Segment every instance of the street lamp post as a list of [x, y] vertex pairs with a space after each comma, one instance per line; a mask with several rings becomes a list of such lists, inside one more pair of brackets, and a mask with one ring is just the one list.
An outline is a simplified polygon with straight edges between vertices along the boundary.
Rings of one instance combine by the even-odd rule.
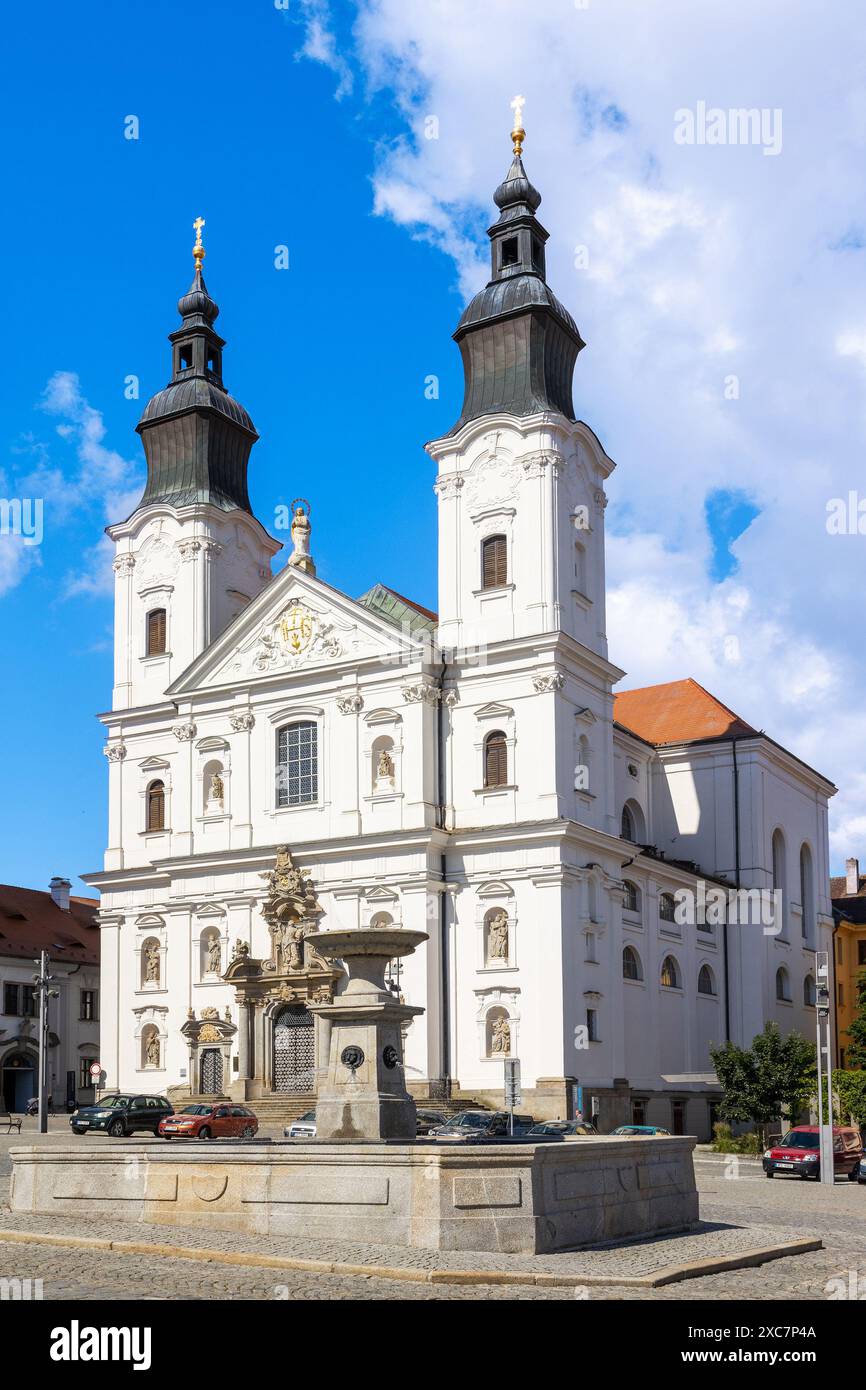
[[39, 973], [34, 978], [39, 997], [39, 1047], [38, 1070], [38, 1121], [40, 1133], [47, 1133], [47, 1072], [48, 1050], [48, 999], [59, 997], [59, 991], [49, 988], [54, 978], [49, 972], [49, 958], [46, 952], [42, 950], [39, 962], [33, 962], [39, 967]]
[[[816, 1016], [820, 1179], [823, 1184], [833, 1185], [835, 1180], [833, 1133], [832, 1052], [831, 1045], [829, 952], [819, 950], [816, 954]], [[827, 1121], [824, 1120], [824, 1094], [827, 1101]]]

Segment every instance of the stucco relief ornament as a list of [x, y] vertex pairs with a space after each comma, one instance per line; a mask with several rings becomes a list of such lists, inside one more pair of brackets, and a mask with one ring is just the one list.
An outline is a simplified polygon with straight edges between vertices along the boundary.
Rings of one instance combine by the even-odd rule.
[[[507, 459], [495, 452], [474, 462], [468, 474], [465, 491], [466, 504], [471, 508], [482, 504], [489, 507], [515, 500], [523, 469], [516, 461]], [[492, 447], [498, 450], [498, 444]]]
[[125, 757], [127, 753], [127, 746], [122, 743], [108, 744], [103, 747], [103, 752], [107, 759], [112, 763], [121, 762]]
[[258, 647], [253, 657], [252, 666], [258, 672], [282, 666], [291, 667], [317, 655], [336, 657], [341, 656], [343, 648], [333, 623], [323, 620], [299, 604], [292, 604], [271, 627], [263, 630], [258, 639]]
[[187, 723], [181, 723], [173, 726], [172, 731], [179, 743], [188, 742], [195, 737], [197, 730], [195, 723], [189, 722]]
[[316, 898], [312, 880], [304, 876], [304, 872], [294, 865], [289, 848], [281, 845], [278, 849], [274, 868], [261, 875], [269, 884], [268, 895], [262, 909], [262, 914], [268, 924], [273, 942], [273, 960], [276, 969], [285, 973], [306, 971], [314, 967], [327, 969], [326, 964], [305, 939], [317, 930], [316, 919], [323, 912]]
[[363, 698], [358, 694], [349, 696], [338, 698], [336, 703], [340, 713], [346, 715], [359, 712], [363, 707]]
[[537, 693], [543, 693], [562, 689], [565, 683], [565, 678], [563, 674], [559, 672], [546, 674], [537, 676], [533, 678], [533, 684], [534, 688]]
[[250, 948], [249, 944], [241, 938], [237, 938], [234, 945], [232, 958], [232, 962], [245, 959], [249, 956]]
[[184, 539], [177, 542], [177, 548], [182, 560], [186, 562], [192, 561], [202, 548], [200, 541], [195, 539]]
[[119, 577], [124, 578], [129, 577], [133, 572], [136, 562], [135, 557], [129, 554], [125, 554], [116, 558], [113, 563], [113, 568], [115, 572]]
[[199, 1042], [219, 1042], [221, 1039], [221, 1035], [218, 1029], [212, 1024], [209, 1023], [204, 1025], [199, 1029], [198, 1038]]
[[209, 1005], [201, 1010], [201, 1020], [219, 1020], [219, 1012], [217, 1008]]
[[411, 685], [402, 687], [403, 698], [408, 703], [425, 703], [431, 705], [436, 705], [440, 693], [437, 687], [421, 683]]
[[248, 732], [253, 728], [255, 721], [252, 712], [241, 712], [230, 715], [230, 723], [231, 727], [234, 732]]
[[441, 499], [448, 499], [456, 497], [463, 487], [465, 481], [463, 475], [459, 474], [449, 474], [439, 479], [434, 485], [434, 491]]

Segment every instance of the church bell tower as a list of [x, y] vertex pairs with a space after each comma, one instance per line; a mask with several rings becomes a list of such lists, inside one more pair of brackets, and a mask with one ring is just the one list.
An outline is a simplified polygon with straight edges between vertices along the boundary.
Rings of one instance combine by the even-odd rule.
[[139, 504], [127, 521], [107, 528], [115, 544], [115, 681], [113, 709], [152, 703], [217, 636], [270, 579], [270, 558], [280, 547], [252, 515], [247, 484], [248, 457], [258, 436], [248, 412], [225, 390], [222, 372], [225, 343], [213, 327], [220, 310], [209, 294], [203, 276], [202, 217], [195, 220], [194, 277], [189, 290], [177, 303], [182, 324], [170, 335], [172, 367], [170, 383], [148, 401], [137, 427], [147, 462], [147, 483]]
[[546, 244], [550, 235], [536, 216], [542, 197], [527, 177], [523, 162], [522, 98], [516, 98], [512, 164], [493, 196], [500, 215], [488, 232], [491, 244], [491, 276], [463, 313], [454, 336], [463, 360], [465, 391], [460, 416], [448, 434], [426, 446], [438, 465], [439, 531], [439, 641], [444, 648], [459, 649], [561, 630], [602, 657], [606, 656], [604, 625], [604, 482], [613, 466], [592, 431], [575, 419], [571, 382], [583, 341], [574, 320], [546, 282]]

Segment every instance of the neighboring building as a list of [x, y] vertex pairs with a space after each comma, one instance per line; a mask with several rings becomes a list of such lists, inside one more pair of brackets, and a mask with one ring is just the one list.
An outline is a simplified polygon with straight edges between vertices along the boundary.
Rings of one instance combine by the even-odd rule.
[[855, 1018], [858, 995], [857, 976], [866, 969], [866, 876], [860, 874], [858, 858], [847, 858], [845, 876], [830, 878], [830, 889], [836, 925], [834, 940], [835, 1010], [835, 1034], [837, 1063], [840, 1068], [846, 1068], [847, 1032]]
[[62, 1110], [67, 1101], [89, 1103], [95, 1095], [88, 1068], [99, 1059], [99, 956], [98, 899], [70, 896], [70, 881], [54, 877], [47, 892], [0, 884], [0, 1074], [3, 1101], [11, 1112], [21, 1112], [38, 1090], [38, 998], [34, 983], [41, 951], [47, 951], [58, 997], [48, 1000], [48, 1090], [56, 1110]]
[[[605, 631], [604, 484], [614, 466], [591, 428], [574, 417], [570, 381], [582, 341], [573, 319], [547, 286], [539, 200], [518, 153], [495, 197], [491, 280], [466, 309], [455, 334], [464, 362], [465, 400], [454, 429], [426, 447], [438, 466], [439, 616], [380, 584], [353, 600], [316, 574], [305, 507], [295, 510], [290, 561], [271, 578], [276, 543], [251, 514], [245, 469], [256, 432], [246, 411], [224, 391], [216, 313], [198, 264], [173, 342], [172, 382], [146, 405], [139, 427], [149, 468], [145, 493], [130, 518], [108, 529], [116, 547], [115, 691], [107, 726], [109, 838], [104, 871], [87, 877], [102, 892], [103, 1060], [109, 1085], [310, 1103], [327, 1036], [310, 1011], [341, 984], [286, 927], [261, 917], [272, 876], [293, 885], [325, 928], [392, 922], [427, 931], [430, 942], [393, 973], [392, 988], [427, 1011], [406, 1032], [406, 1076], [417, 1095], [463, 1094], [501, 1104], [504, 1056], [520, 1056], [525, 1110], [561, 1116], [597, 1097], [603, 1125], [643, 1118], [707, 1137], [718, 1096], [707, 1049], [728, 1035], [747, 1043], [768, 1017], [812, 1031], [805, 996], [811, 949], [828, 935], [826, 804], [832, 785], [688, 682], [618, 696], [615, 725], [613, 687], [625, 673], [608, 659]], [[717, 882], [788, 890], [781, 937], [769, 941], [758, 928], [684, 925], [675, 918], [674, 895], [701, 892], [700, 872]], [[366, 507], [368, 544], [386, 558], [392, 543]]]

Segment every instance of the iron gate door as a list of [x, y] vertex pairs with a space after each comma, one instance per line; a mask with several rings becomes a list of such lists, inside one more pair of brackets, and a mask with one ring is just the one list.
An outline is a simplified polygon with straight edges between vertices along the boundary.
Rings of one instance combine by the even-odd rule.
[[202, 1052], [201, 1059], [201, 1078], [200, 1093], [205, 1094], [217, 1094], [222, 1092], [222, 1076], [223, 1070], [221, 1049], [207, 1049]]
[[274, 1031], [274, 1091], [287, 1093], [307, 1093], [315, 1090], [315, 1045], [313, 1017], [303, 1005], [293, 1005], [282, 1010], [275, 1020]]

